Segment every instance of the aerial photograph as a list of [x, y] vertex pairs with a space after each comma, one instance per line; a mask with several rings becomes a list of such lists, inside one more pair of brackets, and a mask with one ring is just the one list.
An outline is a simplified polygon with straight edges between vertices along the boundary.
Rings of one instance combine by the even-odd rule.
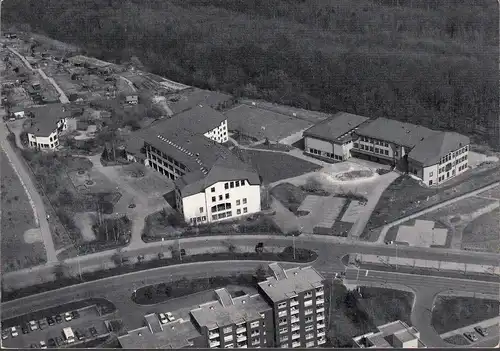
[[500, 57], [499, 2], [491, 0], [0, 0], [0, 187], [1, 349], [137, 349], [224, 348], [492, 348], [500, 345]]

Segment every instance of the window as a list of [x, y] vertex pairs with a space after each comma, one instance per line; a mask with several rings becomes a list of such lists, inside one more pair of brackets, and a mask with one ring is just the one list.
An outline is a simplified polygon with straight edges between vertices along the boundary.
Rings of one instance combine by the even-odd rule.
[[229, 183], [225, 183], [224, 186], [225, 189], [229, 189]]
[[429, 180], [429, 185], [432, 185], [433, 183], [433, 181], [431, 180]]
[[372, 146], [370, 146], [370, 150], [369, 151], [373, 152], [374, 151], [374, 147]]
[[285, 302], [281, 303], [279, 303], [278, 306], [279, 309], [285, 308], [287, 305], [287, 303]]
[[232, 332], [232, 327], [225, 327], [223, 330], [224, 333], [227, 334]]
[[379, 148], [375, 148], [375, 153], [379, 153]]
[[247, 213], [248, 211], [247, 212], [247, 207], [246, 207], [244, 208], [243, 209], [243, 213]]
[[212, 206], [211, 208], [211, 212], [216, 212], [217, 210], [217, 206]]
[[[258, 328], [260, 323], [259, 321], [254, 321], [256, 322], [252, 322], [250, 325], [251, 328]], [[251, 332], [253, 333], [256, 331]]]
[[216, 202], [216, 198], [214, 195], [212, 198], [212, 202]]
[[389, 154], [388, 150], [384, 150], [384, 154], [387, 155]]
[[433, 172], [430, 172], [429, 175], [429, 177], [432, 177], [433, 176]]
[[206, 216], [202, 216], [202, 221], [206, 221]]
[[229, 199], [229, 193], [226, 193], [225, 195], [225, 199]]
[[215, 187], [212, 187], [211, 190], [211, 192], [215, 192]]
[[236, 205], [239, 206], [240, 204], [240, 200], [236, 200]]
[[357, 143], [355, 143], [353, 144], [354, 148], [358, 148], [359, 144]]
[[219, 201], [223, 200], [223, 195], [219, 195]]
[[239, 187], [240, 184], [239, 181], [236, 181], [235, 184], [236, 187]]
[[226, 217], [231, 217], [232, 215], [232, 211], [228, 211], [230, 212], [226, 212]]
[[398, 155], [398, 151], [394, 151], [394, 156], [397, 157]]
[[217, 215], [213, 215], [212, 218], [212, 220], [217, 220], [218, 219]]
[[199, 210], [200, 213], [203, 213], [203, 207], [200, 207]]
[[240, 215], [241, 213], [241, 209], [237, 209], [237, 215]]
[[284, 327], [280, 328], [280, 333], [286, 333], [287, 331], [287, 327]]
[[245, 197], [243, 200], [243, 204], [247, 204], [247, 200]]
[[234, 188], [234, 182], [230, 182], [230, 188]]
[[314, 326], [312, 325], [308, 325], [310, 326], [306, 326], [305, 329], [306, 332], [310, 331], [314, 329]]

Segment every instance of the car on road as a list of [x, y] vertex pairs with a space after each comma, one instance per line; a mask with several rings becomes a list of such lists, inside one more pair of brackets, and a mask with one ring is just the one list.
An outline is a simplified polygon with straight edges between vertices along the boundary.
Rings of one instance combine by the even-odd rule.
[[4, 340], [8, 338], [10, 333], [9, 334], [9, 330], [8, 329], [4, 329], [3, 331], [2, 329], [2, 340]]
[[72, 315], [73, 319], [78, 319], [80, 316], [79, 312], [76, 310], [74, 311], [72, 311]]
[[474, 332], [467, 332], [463, 334], [466, 338], [473, 342], [477, 341], [478, 339], [478, 338], [475, 334]]
[[69, 322], [70, 321], [73, 319], [72, 314], [70, 312], [66, 312], [64, 315], [64, 317], [65, 321]]
[[33, 331], [38, 329], [38, 325], [36, 321], [35, 320], [31, 320], [29, 323], [30, 330]]
[[40, 330], [42, 330], [46, 328], [47, 327], [47, 323], [46, 319], [42, 319], [38, 321], [38, 325]]
[[46, 345], [45, 341], [40, 341], [40, 348], [43, 349], [47, 349], [47, 345]]
[[484, 328], [483, 328], [480, 326], [476, 326], [474, 329], [477, 333], [484, 337], [488, 335], [488, 330]]
[[53, 326], [55, 323], [54, 317], [47, 317], [47, 322], [49, 326]]
[[55, 318], [56, 323], [59, 324], [63, 322], [63, 319], [61, 315], [56, 315]]
[[22, 334], [28, 334], [30, 331], [29, 327], [26, 325], [22, 325], [21, 328]]
[[18, 336], [19, 335], [18, 331], [16, 327], [11, 327], [10, 332], [11, 332], [11, 336], [14, 337]]
[[48, 341], [48, 346], [51, 348], [53, 348], [57, 346], [56, 344], [56, 340], [55, 342], [54, 338], [49, 338]]
[[92, 337], [98, 336], [97, 335], [98, 333], [95, 327], [90, 327], [89, 330], [90, 333]]

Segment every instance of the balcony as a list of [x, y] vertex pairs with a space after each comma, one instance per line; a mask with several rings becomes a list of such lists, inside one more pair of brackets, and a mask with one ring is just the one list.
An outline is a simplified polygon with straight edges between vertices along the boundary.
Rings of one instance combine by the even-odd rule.
[[322, 298], [323, 299], [318, 299], [316, 300], [316, 304], [324, 304], [324, 299]]
[[300, 347], [301, 343], [300, 345], [300, 342], [293, 342], [292, 344], [292, 348]]
[[238, 348], [247, 348], [248, 347], [247, 344], [241, 344], [243, 345], [238, 345], [237, 349]]
[[244, 335], [239, 335], [241, 336], [237, 336], [237, 342], [242, 342], [247, 340], [247, 337]]
[[317, 321], [321, 321], [325, 319], [325, 318], [324, 314], [318, 314], [316, 318]]
[[314, 334], [312, 333], [306, 335], [306, 340], [310, 339], [314, 337]]
[[297, 314], [299, 313], [299, 309], [297, 308], [293, 308], [295, 309], [291, 309], [290, 314], [293, 315]]
[[313, 312], [313, 310], [311, 309], [307, 309], [309, 310], [305, 310], [304, 314], [305, 312], [305, 316], [306, 315], [312, 314]]
[[236, 332], [237, 334], [246, 333], [247, 329], [244, 327], [240, 327], [238, 328], [237, 328]]
[[323, 296], [324, 294], [324, 290], [322, 289], [320, 290], [316, 290], [316, 296]]
[[321, 313], [325, 311], [324, 307], [319, 307], [321, 308], [317, 308], [316, 312], [319, 313]]
[[297, 323], [301, 320], [297, 317], [293, 317], [292, 319], [291, 317], [291, 323]]
[[209, 333], [209, 339], [213, 339], [219, 337], [219, 333], [217, 332], [212, 332], [214, 333]]
[[326, 339], [324, 338], [320, 338], [322, 339], [318, 339], [318, 345], [322, 345], [322, 344], [326, 343]]
[[325, 324], [323, 323], [321, 324], [317, 324], [317, 328], [318, 330], [324, 328], [325, 328]]
[[210, 348], [212, 348], [220, 346], [220, 341], [216, 340], [212, 340], [214, 341], [210, 341]]
[[287, 325], [287, 321], [286, 320], [284, 321], [279, 322], [279, 326], [282, 326]]
[[312, 300], [306, 300], [304, 303], [304, 305], [305, 307], [312, 306]]
[[298, 300], [294, 300], [290, 301], [290, 306], [297, 306], [299, 304]]
[[231, 335], [227, 335], [229, 336], [225, 336], [224, 339], [225, 342], [228, 342], [233, 340], [233, 336]]
[[292, 325], [291, 331], [294, 332], [292, 331], [296, 331], [300, 329], [300, 325], [296, 324], [298, 325]]
[[300, 333], [296, 333], [292, 334], [292, 340], [294, 340], [300, 338]]
[[319, 338], [320, 337], [324, 337], [326, 335], [325, 331], [320, 331], [322, 332], [318, 332], [317, 337]]

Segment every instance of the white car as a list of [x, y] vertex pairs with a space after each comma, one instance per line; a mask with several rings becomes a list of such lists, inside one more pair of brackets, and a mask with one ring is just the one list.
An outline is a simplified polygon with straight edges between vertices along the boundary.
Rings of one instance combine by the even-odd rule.
[[159, 319], [161, 324], [166, 324], [168, 321], [168, 319], [164, 313], [160, 313], [159, 315]]
[[31, 331], [37, 330], [38, 328], [37, 322], [33, 320], [29, 322], [29, 326]]
[[2, 331], [2, 340], [4, 340], [8, 338], [9, 334], [9, 330], [7, 329], [3, 330]]
[[12, 327], [11, 329], [11, 333], [12, 337], [15, 337], [19, 335], [17, 330], [16, 327]]
[[47, 345], [46, 345], [45, 341], [40, 341], [40, 348], [43, 349], [47, 349]]
[[167, 312], [166, 315], [169, 322], [170, 320], [170, 322], [175, 320], [175, 318], [172, 314], [171, 312]]
[[67, 312], [64, 314], [64, 319], [68, 322], [72, 320], [72, 316], [71, 313]]

